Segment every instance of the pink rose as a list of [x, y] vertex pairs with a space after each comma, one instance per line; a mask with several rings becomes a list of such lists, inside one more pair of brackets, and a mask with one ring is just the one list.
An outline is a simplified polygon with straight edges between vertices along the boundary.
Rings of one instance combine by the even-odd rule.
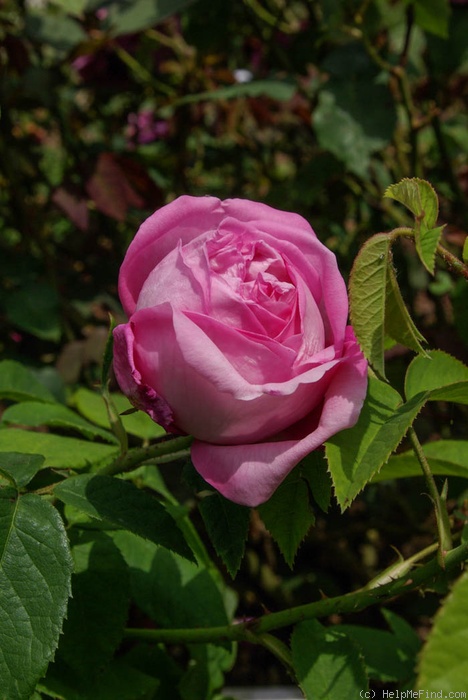
[[253, 507], [267, 500], [296, 464], [334, 434], [355, 424], [367, 389], [367, 366], [351, 327], [347, 326], [348, 304], [345, 284], [338, 270], [335, 257], [318, 239], [308, 223], [300, 216], [246, 200], [183, 196], [157, 211], [142, 224], [128, 250], [120, 271], [119, 293], [129, 321], [114, 330], [114, 368], [121, 389], [134, 404], [171, 433], [193, 434], [192, 461], [203, 478], [230, 500]]

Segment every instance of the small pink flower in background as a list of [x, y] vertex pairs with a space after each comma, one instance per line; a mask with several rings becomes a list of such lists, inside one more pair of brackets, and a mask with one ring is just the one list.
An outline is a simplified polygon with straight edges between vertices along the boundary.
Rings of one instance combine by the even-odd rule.
[[141, 145], [147, 144], [166, 137], [169, 132], [169, 126], [167, 121], [163, 120], [156, 120], [152, 109], [143, 109], [137, 113], [130, 113], [128, 117], [127, 137], [131, 140]]
[[307, 222], [300, 216], [246, 200], [183, 196], [157, 211], [142, 224], [128, 250], [120, 271], [119, 294], [129, 320], [114, 330], [114, 367], [122, 392], [169, 432], [193, 435], [192, 460], [200, 475], [229, 499], [252, 507], [266, 501], [296, 464], [334, 434], [355, 424], [367, 389], [367, 366], [351, 327], [347, 325], [348, 303], [346, 288], [333, 254], [320, 242]]

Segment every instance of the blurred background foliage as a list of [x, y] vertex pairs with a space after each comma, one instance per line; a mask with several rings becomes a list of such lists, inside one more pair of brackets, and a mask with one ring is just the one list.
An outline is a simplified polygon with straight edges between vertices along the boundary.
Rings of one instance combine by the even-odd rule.
[[[468, 2], [441, 0], [43, 0], [0, 0], [0, 320], [0, 351], [3, 357], [20, 360], [34, 368], [55, 392], [66, 396], [67, 386], [96, 382], [108, 327], [108, 312], [122, 318], [117, 296], [117, 274], [126, 249], [141, 221], [158, 207], [181, 194], [252, 198], [282, 209], [298, 211], [309, 220], [320, 239], [336, 253], [345, 277], [361, 244], [372, 234], [406, 222], [403, 208], [381, 197], [386, 187], [404, 177], [423, 177], [431, 182], [440, 196], [440, 225], [445, 223], [444, 244], [459, 256], [468, 227]], [[298, 557], [297, 573], [293, 578], [257, 518], [253, 519], [251, 540], [238, 582], [244, 613], [258, 612], [259, 599], [272, 607], [303, 601], [323, 588], [338, 593], [362, 584], [395, 557], [389, 545], [399, 546], [406, 557], [434, 539], [430, 502], [421, 502], [419, 481], [403, 488], [395, 484], [371, 485], [345, 516], [317, 517], [316, 529]], [[468, 295], [465, 281], [456, 281], [441, 267], [433, 280], [420, 266], [410, 244], [403, 243], [394, 258], [407, 303], [430, 346], [442, 347], [466, 362], [468, 341]], [[466, 409], [432, 403], [419, 420], [421, 436], [467, 437]], [[398, 387], [409, 353], [398, 347], [392, 349], [389, 374]], [[431, 610], [431, 597], [410, 601], [420, 627]], [[243, 649], [237, 671], [243, 680]]]

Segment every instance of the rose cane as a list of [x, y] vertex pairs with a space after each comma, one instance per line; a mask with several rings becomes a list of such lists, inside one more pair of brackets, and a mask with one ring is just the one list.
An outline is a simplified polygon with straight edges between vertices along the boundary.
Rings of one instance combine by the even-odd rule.
[[120, 271], [119, 294], [129, 322], [114, 329], [114, 369], [121, 389], [134, 404], [171, 433], [193, 435], [192, 462], [200, 474], [227, 498], [252, 507], [265, 501], [298, 462], [334, 434], [355, 424], [366, 394], [368, 368], [351, 328], [347, 326], [348, 302], [345, 283], [337, 267], [335, 256], [320, 242], [307, 222], [300, 216], [246, 200], [183, 196], [154, 213], [142, 224], [128, 250]]

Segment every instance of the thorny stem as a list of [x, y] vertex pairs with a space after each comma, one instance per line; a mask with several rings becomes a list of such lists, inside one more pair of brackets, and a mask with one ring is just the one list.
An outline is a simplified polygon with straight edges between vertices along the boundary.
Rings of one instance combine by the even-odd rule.
[[186, 450], [189, 448], [193, 440], [193, 436], [183, 436], [144, 447], [133, 448], [110, 464], [102, 468], [99, 473], [105, 475], [114, 475], [133, 470], [139, 466], [148, 462], [156, 462], [167, 461], [166, 457], [171, 456], [176, 459], [187, 454]]
[[438, 560], [441, 567], [444, 567], [447, 552], [452, 549], [452, 543], [450, 523], [446, 505], [445, 493], [439, 494], [439, 492], [425, 454], [413, 427], [410, 427], [408, 433], [409, 438], [416, 456], [421, 466], [429, 492], [430, 497], [433, 502], [435, 510], [437, 524], [439, 544], [438, 555]]
[[353, 613], [379, 603], [383, 603], [397, 596], [414, 590], [422, 586], [434, 583], [440, 575], [445, 575], [461, 567], [468, 557], [468, 541], [447, 553], [444, 561], [445, 569], [441, 567], [437, 556], [421, 567], [404, 573], [403, 575], [389, 582], [370, 590], [365, 587], [344, 595], [323, 599], [274, 613], [270, 613], [245, 622], [216, 627], [173, 629], [140, 629], [130, 628], [125, 631], [125, 637], [149, 641], [155, 643], [220, 643], [232, 641], [246, 641], [265, 645], [263, 635], [267, 632], [287, 627], [306, 620], [326, 617], [332, 614]]

